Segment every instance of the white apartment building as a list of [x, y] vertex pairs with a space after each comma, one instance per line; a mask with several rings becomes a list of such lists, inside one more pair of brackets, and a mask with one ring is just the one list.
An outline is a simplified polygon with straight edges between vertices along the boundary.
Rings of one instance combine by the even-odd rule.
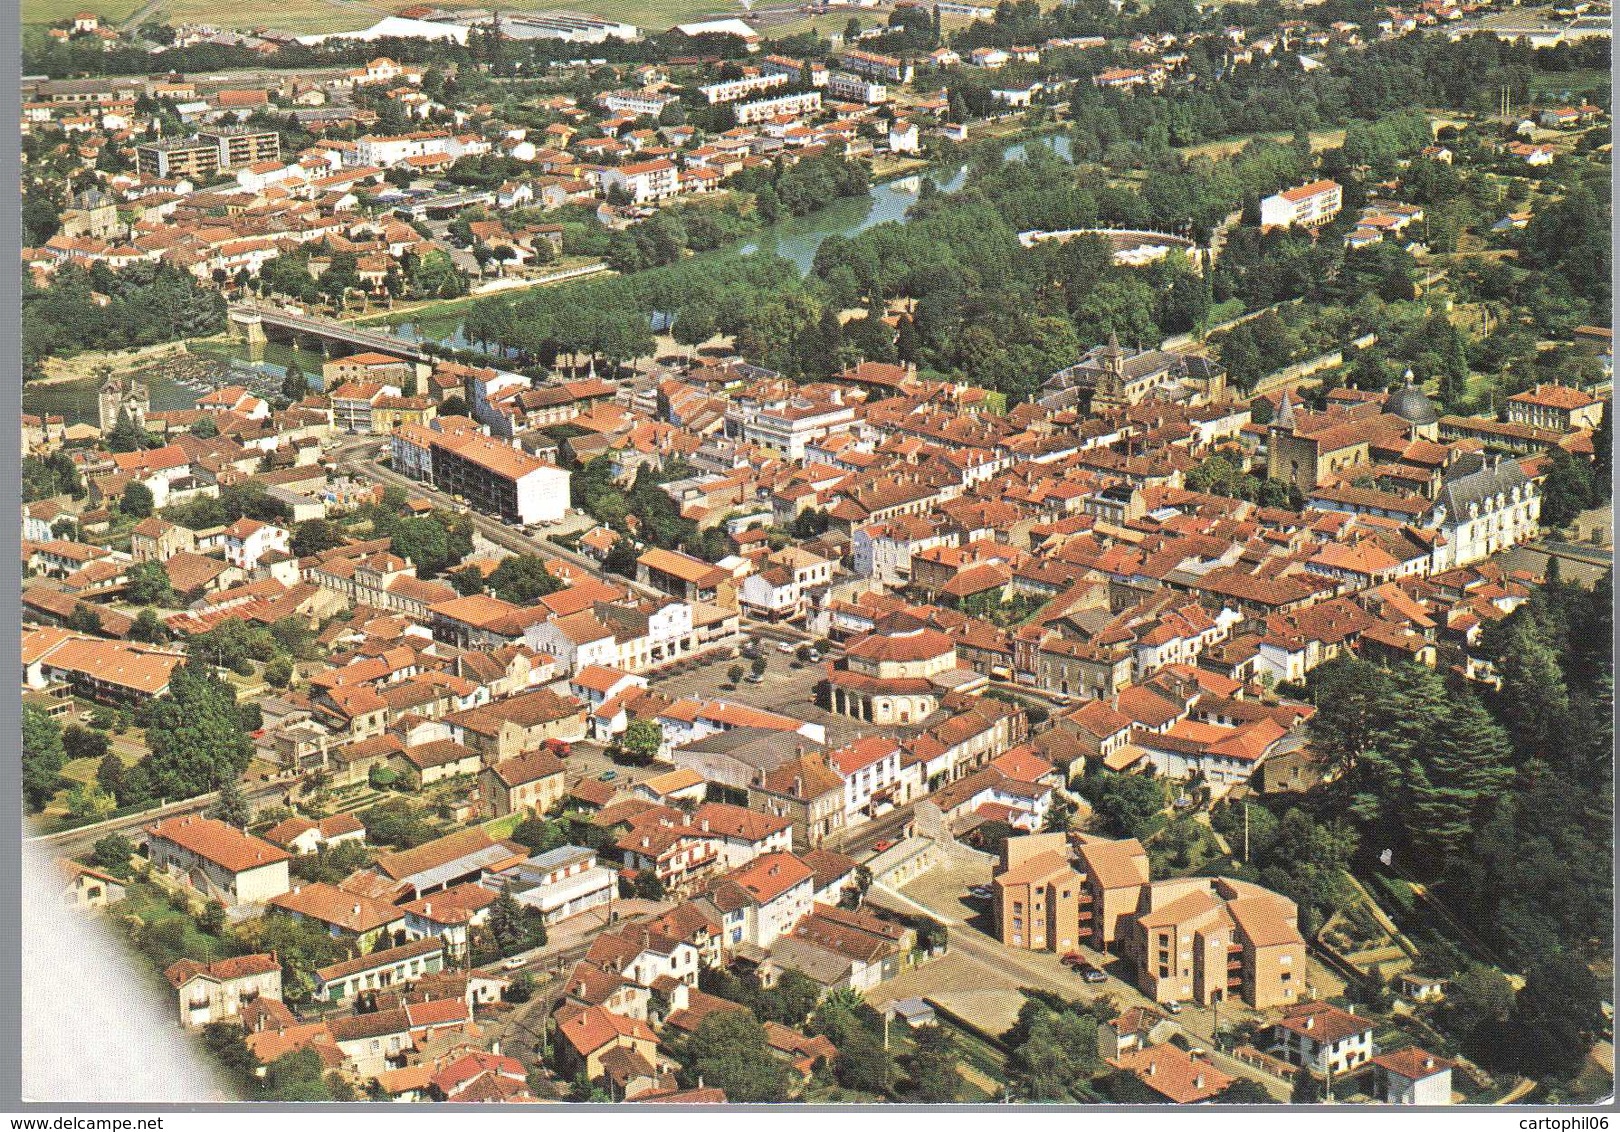
[[767, 99], [741, 104], [734, 110], [739, 125], [750, 125], [787, 115], [802, 117], [816, 114], [821, 110], [822, 98], [820, 91], [810, 91], [782, 95]]
[[803, 461], [808, 444], [831, 433], [848, 430], [856, 424], [855, 408], [838, 401], [816, 402], [802, 396], [762, 402], [734, 401], [726, 406], [724, 426], [725, 436], [776, 450], [792, 461]]
[[1332, 180], [1321, 180], [1286, 190], [1261, 201], [1261, 227], [1313, 227], [1330, 222], [1342, 209], [1342, 187]]
[[660, 158], [650, 161], [608, 168], [601, 173], [601, 182], [604, 193], [616, 187], [627, 194], [634, 203], [641, 204], [663, 200], [679, 194], [679, 171], [676, 165], [667, 159]]
[[843, 71], [833, 71], [829, 76], [826, 89], [830, 97], [872, 105], [880, 104], [889, 100], [885, 84]]
[[614, 113], [629, 113], [637, 116], [658, 117], [667, 106], [679, 101], [678, 96], [648, 91], [634, 90], [619, 90], [610, 92], [601, 96], [600, 103], [604, 109]]
[[502, 873], [486, 875], [484, 886], [499, 891], [508, 881], [512, 882], [515, 898], [521, 903], [539, 910], [549, 926], [610, 902], [617, 885], [617, 871], [599, 864], [595, 850], [571, 845], [566, 845], [537, 855]]
[[433, 156], [449, 156], [452, 152], [452, 136], [446, 131], [421, 131], [402, 135], [388, 136], [366, 135], [358, 139], [353, 150], [354, 164], [365, 166], [390, 167], [401, 163], [412, 157]]
[[781, 71], [762, 71], [762, 72], [699, 87], [709, 105], [735, 101], [756, 93], [788, 85], [793, 80], [790, 75]]

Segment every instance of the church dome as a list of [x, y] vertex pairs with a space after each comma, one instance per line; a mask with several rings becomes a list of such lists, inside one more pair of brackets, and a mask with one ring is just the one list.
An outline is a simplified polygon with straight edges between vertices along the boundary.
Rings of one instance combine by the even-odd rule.
[[1412, 371], [1407, 370], [1405, 385], [1390, 396], [1387, 406], [1387, 411], [1398, 416], [1417, 426], [1424, 426], [1436, 423], [1439, 419], [1439, 414], [1426, 394], [1414, 383]]

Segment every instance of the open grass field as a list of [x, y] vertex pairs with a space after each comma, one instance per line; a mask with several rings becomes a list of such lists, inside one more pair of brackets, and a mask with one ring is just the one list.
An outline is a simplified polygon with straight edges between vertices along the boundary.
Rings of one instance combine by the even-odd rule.
[[[647, 30], [658, 31], [704, 16], [730, 17], [743, 14], [744, 10], [740, 4], [716, 0], [587, 0], [568, 5], [571, 10], [632, 23]], [[532, 0], [506, 6], [508, 11], [553, 10], [558, 6]]]
[[126, 19], [141, 7], [142, 0], [94, 0], [88, 3], [84, 0], [24, 0], [22, 7], [23, 23], [28, 24], [44, 25], [69, 20], [77, 13], [84, 11], [94, 11], [104, 20], [117, 22]]
[[[173, 24], [204, 23], [236, 30], [267, 28], [305, 34], [355, 30], [414, 3], [410, 0], [242, 0], [227, 4], [214, 0], [74, 0], [22, 0], [23, 24], [39, 29], [84, 10], [94, 10], [106, 21], [120, 23], [138, 14], [143, 21], [156, 20]], [[554, 10], [561, 7], [588, 14], [623, 20], [651, 31], [664, 31], [676, 24], [708, 17], [722, 18], [743, 15], [747, 10], [736, 0], [588, 0], [562, 5], [541, 0], [523, 0], [502, 7], [513, 12]], [[783, 6], [773, 11], [768, 6], [759, 25], [762, 34], [773, 39], [812, 30], [825, 34], [841, 32], [850, 13], [837, 12], [815, 16]], [[887, 19], [886, 13], [855, 12], [865, 25]], [[947, 27], [971, 22], [963, 18], [947, 19]]]
[[[233, 29], [270, 28], [303, 34], [353, 30], [369, 26], [382, 17], [410, 5], [413, 0], [239, 0], [225, 5], [216, 0], [158, 0], [144, 18], [159, 18], [168, 23], [206, 23]], [[655, 31], [701, 16], [741, 14], [741, 5], [720, 0], [590, 0], [568, 6], [573, 10], [621, 19]], [[24, 24], [45, 25], [86, 9], [84, 0], [23, 0]], [[107, 20], [122, 21], [142, 9], [142, 0], [98, 0], [90, 6]], [[522, 3], [503, 6], [507, 11], [546, 11], [559, 7], [539, 0], [526, 0]]]
[[1565, 72], [1538, 72], [1531, 75], [1529, 84], [1531, 93], [1558, 96], [1569, 91], [1573, 96], [1608, 89], [1610, 85], [1610, 71], [1597, 69], [1579, 69]]
[[[1186, 158], [1202, 156], [1218, 160], [1228, 158], [1239, 152], [1250, 142], [1256, 140], [1268, 140], [1280, 143], [1291, 142], [1292, 134], [1280, 132], [1269, 134], [1265, 133], [1221, 140], [1188, 147], [1180, 147], [1180, 151]], [[1337, 147], [1343, 144], [1345, 133], [1343, 129], [1314, 130], [1310, 135], [1312, 151], [1318, 151]]]

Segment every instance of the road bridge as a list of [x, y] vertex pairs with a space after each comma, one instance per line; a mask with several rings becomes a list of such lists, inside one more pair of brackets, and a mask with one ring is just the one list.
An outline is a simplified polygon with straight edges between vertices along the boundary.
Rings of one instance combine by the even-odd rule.
[[436, 360], [418, 344], [382, 331], [353, 326], [333, 320], [305, 315], [279, 308], [249, 304], [234, 304], [228, 309], [231, 330], [245, 340], [250, 349], [261, 348], [270, 337], [290, 340], [296, 347], [312, 342], [318, 343], [323, 353], [331, 353], [335, 346], [345, 353], [376, 351], [430, 367]]

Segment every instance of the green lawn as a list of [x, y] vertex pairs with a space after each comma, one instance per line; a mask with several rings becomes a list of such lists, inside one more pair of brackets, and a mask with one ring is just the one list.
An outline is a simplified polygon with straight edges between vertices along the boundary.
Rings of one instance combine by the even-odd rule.
[[98, 0], [94, 3], [87, 4], [80, 0], [24, 0], [21, 10], [24, 24], [45, 25], [70, 20], [77, 13], [83, 11], [94, 11], [105, 21], [120, 21], [127, 18], [140, 8], [142, 0]]
[[[348, 4], [333, 0], [303, 0], [293, 5], [266, 0], [243, 0], [224, 7], [213, 0], [164, 0], [147, 15], [150, 20], [172, 23], [204, 23], [240, 30], [267, 28], [303, 34], [351, 30], [367, 27], [389, 12], [409, 5], [410, 0], [371, 0], [367, 3]], [[88, 6], [75, 0], [23, 0], [23, 24], [41, 26], [66, 19]], [[143, 8], [142, 0], [100, 0], [88, 7], [109, 22], [123, 22]]]
[[1532, 74], [1529, 81], [1530, 90], [1534, 93], [1551, 93], [1555, 95], [1568, 91], [1574, 94], [1608, 89], [1610, 82], [1610, 71], [1597, 69], [1579, 69], [1565, 72], [1540, 72]]
[[206, 963], [225, 958], [233, 953], [225, 942], [200, 930], [190, 915], [172, 908], [165, 893], [151, 883], [136, 881], [127, 887], [125, 900], [111, 908], [119, 914], [137, 916], [144, 926], [172, 922], [179, 925], [179, 935], [172, 953], [152, 956], [160, 969], [180, 958], [189, 958]]
[[[568, 5], [569, 9], [586, 14], [622, 20], [648, 30], [661, 31], [702, 16], [728, 17], [741, 15], [744, 10], [740, 5], [719, 0], [587, 0]], [[539, 10], [554, 10], [557, 5], [544, 3], [529, 3], [517, 6], [508, 6], [508, 11]]]
[[494, 819], [483, 824], [483, 829], [492, 839], [502, 840], [510, 837], [513, 832], [526, 816], [522, 813], [515, 813], [505, 817]]

